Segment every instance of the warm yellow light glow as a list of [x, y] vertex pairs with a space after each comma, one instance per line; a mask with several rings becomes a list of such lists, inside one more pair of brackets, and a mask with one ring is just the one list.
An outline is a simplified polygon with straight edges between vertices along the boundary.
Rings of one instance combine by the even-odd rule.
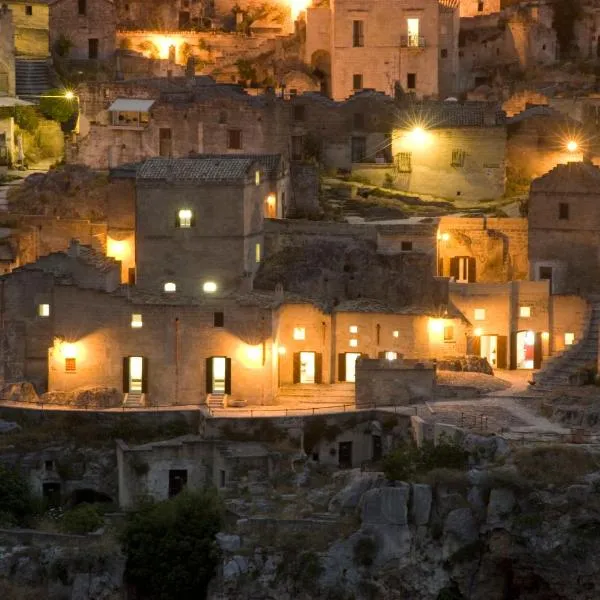
[[297, 20], [301, 12], [305, 11], [311, 3], [311, 0], [290, 0], [291, 17], [293, 21]]
[[171, 293], [176, 292], [176, 284], [173, 282], [168, 282], [164, 284], [164, 291], [168, 293]]
[[48, 304], [39, 304], [38, 307], [38, 316], [43, 317], [49, 317], [50, 315], [50, 305]]
[[279, 346], [278, 349], [278, 354], [281, 355], [285, 355], [286, 353], [286, 348], [282, 346]]
[[255, 184], [258, 185], [260, 184], [261, 180], [260, 171], [256, 171], [255, 174]]
[[525, 343], [530, 346], [534, 345], [535, 341], [535, 333], [532, 331], [527, 331], [525, 335]]
[[527, 318], [531, 317], [531, 307], [527, 306], [520, 306], [519, 312], [519, 316], [522, 318]]
[[303, 327], [295, 327], [293, 330], [293, 339], [296, 340], [305, 340], [305, 328]]
[[474, 331], [475, 338], [476, 337], [481, 337], [481, 336], [483, 332], [481, 328], [476, 328]]
[[71, 91], [66, 91], [65, 93], [65, 97], [67, 100], [71, 100], [75, 98], [75, 94]]
[[395, 338], [399, 338], [399, 332], [398, 330], [394, 330], [393, 333], [393, 337]]
[[545, 331], [543, 332], [542, 333], [542, 339], [545, 340], [549, 340], [549, 332]]
[[357, 347], [358, 345], [358, 340], [356, 339], [350, 339], [349, 343], [350, 347]]
[[274, 205], [276, 201], [276, 197], [274, 194], [270, 194], [267, 198], [267, 201], [269, 205]]
[[570, 333], [565, 333], [564, 336], [565, 345], [573, 345], [575, 341], [575, 337], [574, 333], [572, 333], [568, 332]]
[[567, 150], [570, 152], [575, 152], [578, 150], [579, 146], [579, 144], [574, 140], [570, 140], [567, 144]]
[[436, 318], [430, 318], [428, 323], [430, 333], [435, 334], [442, 334], [444, 330], [444, 320]]
[[389, 351], [385, 352], [385, 357], [388, 361], [392, 361], [397, 359], [397, 353], [393, 351]]
[[410, 131], [409, 136], [411, 142], [413, 146], [422, 146], [426, 145], [430, 138], [430, 137], [426, 130], [419, 126], [416, 126]]
[[71, 343], [65, 343], [67, 342], [63, 343], [61, 348], [62, 350], [63, 357], [66, 359], [75, 358], [77, 358], [77, 348], [75, 344]]
[[180, 228], [190, 228], [192, 225], [192, 221], [193, 215], [192, 210], [188, 209], [180, 209], [178, 212], [178, 223]]
[[142, 315], [140, 314], [132, 314], [131, 323], [131, 327], [134, 328], [140, 328], [143, 326]]
[[107, 256], [121, 261], [129, 257], [130, 253], [130, 246], [128, 241], [124, 240], [115, 240], [109, 237], [107, 240]]
[[208, 281], [203, 284], [203, 291], [206, 293], [213, 293], [217, 291], [217, 284], [212, 281]]
[[[179, 49], [184, 41], [181, 37], [166, 36], [160, 35], [151, 35], [149, 41], [156, 47], [160, 59], [169, 59], [169, 52], [171, 47], [175, 47], [175, 54], [177, 59]], [[149, 58], [152, 53], [152, 50], [146, 50], [142, 53]]]
[[249, 346], [247, 349], [247, 354], [248, 358], [252, 361], [258, 361], [261, 359], [262, 355], [262, 348], [259, 344], [259, 346]]
[[441, 240], [444, 241], [448, 241], [450, 238], [450, 234], [448, 233], [442, 233], [441, 236]]
[[349, 328], [349, 332], [353, 334], [357, 334], [358, 332], [358, 326], [354, 325], [351, 325]]

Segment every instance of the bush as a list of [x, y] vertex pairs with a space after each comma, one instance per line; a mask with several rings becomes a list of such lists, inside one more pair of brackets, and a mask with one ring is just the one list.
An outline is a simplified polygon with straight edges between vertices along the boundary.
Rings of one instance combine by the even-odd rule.
[[29, 132], [35, 132], [39, 126], [39, 122], [40, 120], [36, 108], [29, 106], [23, 106], [19, 107], [15, 107], [14, 117], [16, 125], [20, 128]]
[[86, 504], [82, 504], [64, 513], [61, 522], [61, 529], [67, 533], [78, 534], [85, 534], [98, 530], [103, 524], [103, 520], [97, 509], [94, 505]]
[[134, 586], [139, 596], [151, 600], [167, 600], [173, 598], [180, 600], [194, 600], [205, 597], [208, 584], [214, 575], [219, 559], [219, 551], [214, 539], [223, 522], [223, 508], [217, 494], [212, 492], [195, 493], [186, 490], [174, 498], [157, 504], [145, 504], [129, 517], [121, 537], [124, 552], [127, 558], [126, 575], [128, 583]]
[[0, 466], [0, 523], [7, 525], [23, 524], [27, 518], [34, 514], [35, 510], [33, 501], [28, 484], [24, 478], [18, 471], [2, 466]]

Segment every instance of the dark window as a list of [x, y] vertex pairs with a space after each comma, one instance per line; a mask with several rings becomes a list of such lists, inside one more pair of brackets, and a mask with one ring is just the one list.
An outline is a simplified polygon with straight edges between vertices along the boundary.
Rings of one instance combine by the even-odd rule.
[[65, 372], [69, 372], [72, 373], [76, 372], [76, 359], [74, 358], [65, 358]]
[[541, 266], [540, 268], [539, 266], [539, 280], [552, 280], [552, 267], [545, 266]]
[[396, 155], [396, 168], [397, 172], [402, 173], [410, 173], [412, 170], [411, 161], [411, 157], [412, 153], [408, 152], [401, 152]]
[[296, 121], [304, 121], [305, 119], [305, 106], [301, 105], [297, 105], [293, 107], [293, 120]]
[[445, 326], [444, 329], [444, 341], [454, 341], [454, 327], [452, 326]]
[[364, 47], [364, 22], [360, 20], [354, 20], [353, 23], [353, 47]]
[[354, 129], [363, 129], [365, 124], [364, 114], [362, 113], [355, 113], [353, 117], [353, 123]]
[[242, 134], [241, 130], [237, 129], [228, 130], [228, 149], [234, 149], [238, 150], [242, 148]]
[[479, 1], [478, 4], [478, 12], [483, 12], [484, 10], [484, 3], [483, 1]]
[[413, 242], [411, 241], [402, 241], [401, 244], [401, 251], [406, 252], [412, 251], [413, 249]]
[[170, 128], [159, 128], [159, 156], [166, 157], [172, 157], [172, 134]]
[[352, 456], [353, 452], [352, 443], [351, 441], [349, 442], [339, 442], [338, 449], [338, 462], [340, 468], [352, 468]]
[[45, 501], [48, 508], [53, 508], [61, 506], [61, 487], [60, 483], [50, 482], [46, 482], [42, 484], [42, 489], [43, 497]]
[[173, 497], [177, 495], [184, 489], [187, 484], [187, 479], [188, 475], [187, 470], [169, 470], [169, 488], [168, 492], [169, 498]]
[[96, 38], [92, 38], [88, 40], [88, 58], [92, 60], [98, 59], [99, 53], [99, 40]]
[[218, 120], [219, 124], [226, 124], [227, 122], [227, 112], [225, 111], [220, 111], [219, 114], [219, 118]]
[[363, 89], [363, 75], [361, 74], [354, 74], [353, 77], [353, 89], [355, 90], [359, 90]]
[[441, 54], [441, 58], [447, 58], [448, 56], [448, 50], [444, 48], [445, 49], [441, 49], [440, 56]]
[[213, 321], [214, 327], [224, 327], [224, 313], [222, 312], [215, 312], [213, 315]]
[[78, 14], [81, 15], [86, 15], [87, 11], [87, 0], [78, 0]]
[[382, 439], [380, 435], [372, 435], [372, 460], [377, 461], [381, 459], [383, 454], [382, 449]]
[[135, 268], [130, 267], [128, 270], [128, 284], [131, 285], [135, 285], [136, 279], [136, 272]]
[[30, 5], [26, 5], [25, 8], [25, 13], [27, 16], [31, 16], [33, 13], [33, 7]]
[[54, 461], [52, 460], [46, 460], [45, 463], [45, 470], [48, 471], [52, 471], [54, 468]]
[[225, 470], [220, 470], [220, 487], [223, 488], [225, 487], [226, 483], [226, 474]]
[[466, 152], [463, 150], [458, 149], [454, 149], [452, 152], [451, 166], [456, 167], [463, 167], [465, 162]]
[[416, 89], [416, 73], [407, 73], [407, 89], [412, 90]]
[[569, 204], [567, 203], [559, 203], [559, 219], [562, 220], [569, 220]]
[[304, 153], [304, 137], [301, 135], [292, 136], [292, 160], [302, 160]]
[[351, 154], [352, 162], [361, 162], [365, 161], [366, 157], [366, 138], [362, 137], [351, 137]]

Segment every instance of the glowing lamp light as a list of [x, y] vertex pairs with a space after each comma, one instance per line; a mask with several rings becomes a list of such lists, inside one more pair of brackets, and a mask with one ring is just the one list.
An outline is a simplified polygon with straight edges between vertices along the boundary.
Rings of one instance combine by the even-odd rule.
[[311, 0], [291, 0], [290, 6], [291, 12], [292, 21], [297, 20], [301, 12], [305, 11], [311, 3]]
[[415, 126], [410, 132], [410, 140], [413, 145], [422, 146], [428, 141], [428, 135], [425, 129], [420, 126]]
[[278, 354], [283, 356], [284, 355], [286, 354], [286, 348], [282, 346], [279, 346], [278, 349]]
[[549, 332], [545, 331], [543, 332], [542, 333], [542, 339], [545, 340], [549, 340]]
[[574, 140], [569, 140], [566, 147], [569, 152], [573, 153], [577, 151], [579, 147], [579, 144]]
[[274, 205], [276, 201], [276, 197], [274, 194], [270, 194], [267, 198], [267, 201], [269, 205]]
[[474, 335], [477, 337], [481, 337], [481, 336], [483, 332], [481, 328], [476, 328], [474, 331]]
[[261, 346], [251, 346], [247, 348], [247, 357], [252, 361], [259, 361], [261, 358], [262, 354], [262, 350]]
[[438, 233], [437, 238], [438, 240], [446, 242], [447, 241], [450, 239], [450, 234], [445, 232], [446, 233]]
[[65, 94], [65, 98], [68, 100], [72, 100], [76, 97], [75, 96], [74, 92], [70, 91], [66, 91]]
[[107, 238], [107, 256], [114, 258], [117, 260], [121, 260], [126, 257], [130, 254], [130, 249], [128, 241], [123, 241], [115, 240], [111, 238]]
[[203, 284], [203, 291], [206, 293], [215, 293], [217, 290], [217, 284], [212, 281], [208, 281]]
[[64, 358], [67, 359], [72, 359], [77, 357], [77, 349], [75, 344], [71, 343], [66, 343], [66, 342], [62, 344], [62, 353]]
[[428, 324], [430, 333], [435, 334], [442, 334], [444, 330], [444, 320], [436, 318], [430, 318]]

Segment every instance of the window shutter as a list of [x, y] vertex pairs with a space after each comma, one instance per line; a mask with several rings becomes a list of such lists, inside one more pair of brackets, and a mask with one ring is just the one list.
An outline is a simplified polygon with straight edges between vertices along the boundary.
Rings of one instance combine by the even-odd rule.
[[175, 228], [179, 228], [180, 226], [178, 210], [177, 212], [176, 210], [175, 215]]
[[438, 266], [437, 264], [438, 273], [437, 271], [438, 276], [444, 276], [444, 260], [441, 256], [438, 260]]
[[300, 383], [300, 354], [301, 353], [297, 352], [293, 354], [293, 383]]
[[213, 391], [213, 362], [212, 357], [206, 358], [206, 394], [211, 394]]
[[192, 210], [192, 215], [190, 221], [190, 225], [191, 227], [195, 227], [196, 223], [196, 211], [194, 210]]
[[320, 353], [315, 353], [315, 383], [319, 384], [322, 383], [322, 354]]
[[510, 342], [509, 365], [509, 369], [514, 370], [516, 369], [517, 343], [517, 333], [513, 331], [510, 335]]
[[535, 332], [534, 349], [534, 369], [540, 369], [542, 362], [542, 336], [540, 332]]
[[148, 364], [149, 362], [147, 358], [143, 358], [142, 361], [142, 393], [148, 393]]
[[449, 272], [450, 277], [454, 277], [457, 281], [459, 277], [459, 257], [452, 257], [450, 260], [450, 274]]
[[497, 367], [500, 369], [506, 369], [507, 365], [507, 336], [497, 336]]
[[123, 393], [129, 393], [129, 381], [130, 377], [129, 368], [129, 357], [123, 357]]
[[231, 358], [226, 358], [225, 361], [225, 394], [231, 395]]
[[480, 356], [481, 354], [481, 338], [477, 336], [475, 336], [470, 339], [471, 343], [470, 354], [474, 356]]
[[345, 353], [342, 353], [338, 355], [338, 380], [341, 381], [346, 381], [346, 357]]
[[473, 283], [476, 282], [476, 260], [474, 257], [470, 257], [467, 259], [468, 267], [468, 278], [467, 278], [469, 283]]

